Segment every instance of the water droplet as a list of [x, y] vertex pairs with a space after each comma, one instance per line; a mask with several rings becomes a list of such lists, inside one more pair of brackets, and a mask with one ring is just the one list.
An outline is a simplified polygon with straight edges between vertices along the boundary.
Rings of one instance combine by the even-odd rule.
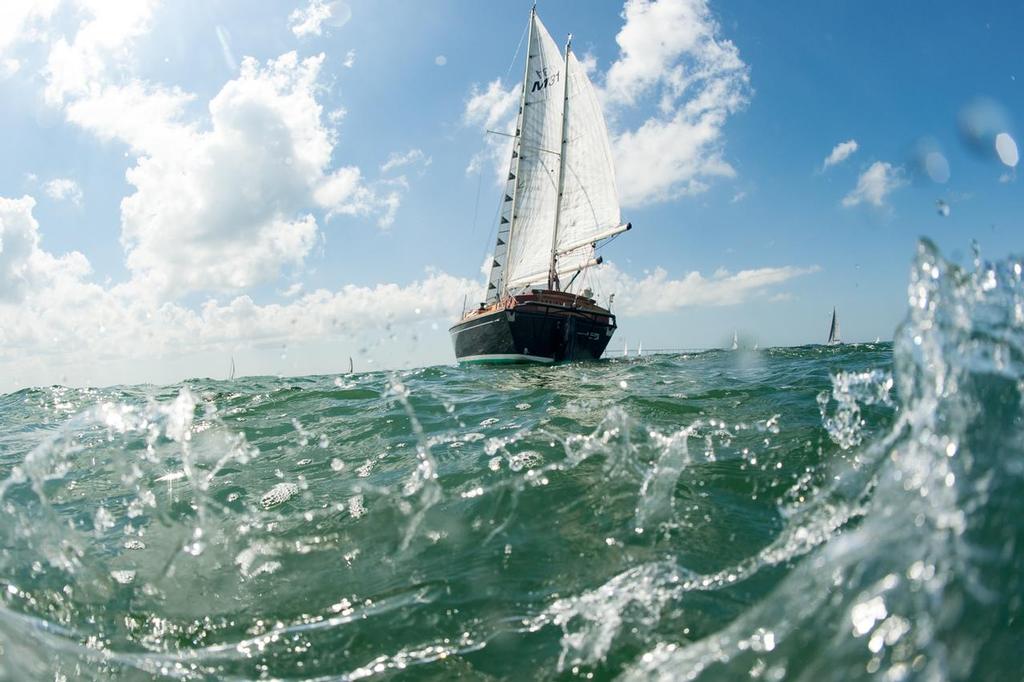
[[997, 135], [995, 139], [995, 150], [1000, 160], [1003, 164], [1012, 168], [1018, 164], [1019, 158], [1018, 146], [1012, 136], [1009, 133], [1003, 132]]
[[945, 156], [937, 151], [931, 151], [925, 155], [924, 162], [925, 170], [931, 180], [937, 183], [946, 183], [950, 177], [950, 171], [949, 164]]

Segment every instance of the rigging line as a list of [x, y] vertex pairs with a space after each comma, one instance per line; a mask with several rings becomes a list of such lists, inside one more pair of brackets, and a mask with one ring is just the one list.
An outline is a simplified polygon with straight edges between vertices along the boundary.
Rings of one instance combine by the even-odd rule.
[[[487, 256], [491, 246], [496, 240], [497, 232], [499, 228], [499, 221], [503, 200], [499, 199], [497, 203], [494, 216], [491, 222], [491, 227], [489, 230], [487, 239], [484, 244], [480, 259], [482, 262]], [[486, 285], [490, 278], [489, 270], [486, 276], [487, 280], [485, 283], [485, 295], [487, 294]], [[482, 169], [480, 170], [480, 182], [482, 182]], [[478, 197], [479, 195], [479, 185], [478, 183]], [[494, 253], [491, 253], [493, 259]]]
[[482, 167], [478, 173], [478, 186], [477, 186], [473, 217], [471, 225], [472, 229], [475, 233], [478, 216], [482, 181]]
[[620, 232], [603, 241], [599, 244], [595, 246], [595, 250], [598, 249], [603, 248], [611, 243], [625, 232]]
[[524, 29], [519, 40], [516, 50], [503, 78], [503, 80], [507, 79], [510, 73], [512, 68], [515, 64], [518, 57], [519, 52], [521, 48], [530, 26], [530, 22], [527, 22], [527, 25]]

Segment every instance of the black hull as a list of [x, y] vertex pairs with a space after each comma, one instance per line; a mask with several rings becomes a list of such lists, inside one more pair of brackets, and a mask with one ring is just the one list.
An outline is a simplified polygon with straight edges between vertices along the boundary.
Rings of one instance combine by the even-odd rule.
[[599, 359], [607, 346], [616, 328], [614, 316], [607, 312], [603, 314], [557, 306], [535, 305], [521, 305], [514, 308], [501, 309], [464, 320], [450, 329], [457, 359], [461, 363], [501, 363], [534, 362], [544, 363]]

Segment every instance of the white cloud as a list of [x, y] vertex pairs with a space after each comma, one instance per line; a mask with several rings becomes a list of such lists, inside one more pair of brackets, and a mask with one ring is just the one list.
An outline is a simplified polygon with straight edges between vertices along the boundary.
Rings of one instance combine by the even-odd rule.
[[289, 16], [289, 26], [296, 37], [303, 38], [313, 35], [322, 36], [324, 24], [336, 27], [341, 27], [351, 18], [351, 10], [344, 2], [323, 0], [311, 0], [304, 9], [296, 9]]
[[12, 58], [0, 59], [0, 79], [12, 76], [18, 72], [21, 67], [21, 63], [18, 59]]
[[0, 56], [19, 42], [38, 40], [42, 37], [43, 27], [53, 14], [61, 0], [6, 0], [0, 4]]
[[[500, 79], [496, 79], [488, 84], [484, 91], [474, 84], [470, 97], [465, 104], [463, 115], [463, 123], [468, 126], [478, 127], [485, 130], [494, 130], [512, 133], [521, 84], [516, 84], [507, 90], [502, 87]], [[503, 182], [507, 171], [507, 166], [513, 142], [511, 138], [499, 135], [486, 134], [484, 149], [472, 158], [466, 170], [470, 174], [479, 172], [486, 164], [495, 169], [495, 182]]]
[[[244, 294], [223, 302], [211, 298], [194, 310], [179, 303], [158, 301], [137, 281], [105, 287], [91, 281], [88, 259], [76, 251], [58, 258], [40, 248], [39, 225], [31, 213], [36, 202], [28, 196], [17, 199], [0, 198], [0, 364], [2, 377], [48, 356], [66, 367], [124, 360], [160, 360], [212, 350], [261, 347], [271, 343], [294, 345], [330, 339], [352, 339], [355, 334], [427, 320], [446, 321], [456, 316], [465, 296], [478, 296], [480, 283], [429, 270], [416, 281], [403, 285], [345, 286], [335, 291], [317, 290], [301, 295], [301, 284], [293, 284], [283, 295], [293, 298], [284, 304], [260, 304]], [[57, 370], [44, 371], [51, 363], [44, 360], [39, 381], [59, 381]]]
[[478, 86], [474, 85], [470, 96], [465, 105], [463, 117], [466, 125], [476, 125], [488, 129], [492, 129], [499, 126], [510, 127], [508, 121], [510, 114], [514, 112], [519, 96], [520, 83], [507, 90], [502, 87], [500, 78], [488, 83], [487, 88], [481, 91]]
[[613, 129], [625, 113], [643, 108], [650, 99], [656, 100], [658, 111], [635, 128], [623, 130], [612, 138], [620, 198], [624, 206], [645, 204], [703, 192], [713, 178], [736, 176], [733, 168], [723, 157], [723, 129], [730, 115], [745, 106], [749, 97], [749, 71], [734, 43], [720, 37], [720, 29], [705, 0], [627, 0], [623, 14], [625, 22], [616, 38], [621, 54], [609, 68], [605, 81], [606, 112], [610, 114]]
[[347, 68], [351, 68], [354, 66], [356, 58], [356, 53], [355, 49], [350, 49], [346, 54], [346, 56], [343, 62], [343, 66]]
[[446, 320], [456, 315], [465, 295], [478, 296], [481, 284], [434, 271], [407, 285], [345, 286], [336, 291], [318, 290], [301, 295], [301, 284], [293, 284], [284, 295], [295, 299], [283, 304], [258, 304], [250, 296], [238, 296], [224, 303], [211, 299], [194, 310], [177, 303], [162, 303], [146, 295], [135, 282], [107, 287], [91, 282], [88, 260], [77, 252], [58, 258], [40, 249], [38, 224], [31, 214], [35, 201], [27, 196], [20, 199], [0, 199], [0, 349], [0, 361], [14, 362], [29, 355], [61, 355], [66, 363], [127, 358], [155, 358], [164, 355], [182, 355], [224, 345], [250, 347], [271, 341], [294, 343], [330, 338], [360, 330], [374, 329], [426, 319]]
[[407, 153], [401, 154], [394, 152], [390, 154], [386, 162], [382, 165], [380, 169], [383, 174], [400, 167], [421, 163], [425, 166], [429, 166], [432, 162], [431, 157], [427, 157], [420, 149], [410, 149]]
[[823, 162], [822, 170], [838, 164], [842, 162], [858, 150], [858, 145], [856, 140], [853, 139], [837, 144]]
[[275, 278], [286, 267], [300, 267], [316, 241], [318, 226], [312, 210], [322, 208], [329, 219], [336, 215], [377, 216], [379, 225], [388, 226], [393, 220], [405, 186], [397, 180], [368, 185], [358, 167], [346, 166], [330, 169], [337, 135], [325, 125], [317, 98], [323, 54], [300, 60], [293, 51], [262, 65], [250, 57], [243, 60], [238, 77], [228, 82], [209, 103], [210, 125], [203, 128], [188, 121], [188, 108], [195, 97], [179, 90], [132, 81], [122, 86], [108, 85], [68, 104], [67, 118], [104, 139], [117, 139], [127, 143], [140, 159], [125, 175], [136, 191], [122, 201], [122, 239], [130, 271], [162, 296], [176, 297], [195, 290], [237, 290]]
[[128, 3], [112, 2], [105, 0], [77, 0], [78, 12], [85, 17], [70, 43], [62, 36], [51, 45], [47, 65], [44, 71], [47, 82], [45, 97], [49, 103], [59, 105], [70, 97], [83, 95], [106, 79], [111, 68], [123, 65], [128, 52], [125, 48], [149, 30], [153, 12], [159, 0], [134, 0]]
[[[7, 303], [20, 304], [27, 295], [42, 288], [51, 287], [64, 277], [81, 278], [91, 271], [88, 262], [82, 254], [75, 251], [58, 259], [40, 248], [39, 226], [32, 213], [36, 201], [28, 195], [17, 199], [0, 197], [0, 304]], [[34, 322], [27, 318], [26, 323], [30, 328]], [[0, 335], [0, 348], [4, 340]]]
[[75, 180], [66, 178], [56, 178], [46, 182], [43, 188], [47, 195], [55, 200], [62, 201], [67, 200], [77, 205], [81, 204], [83, 197], [83, 193], [80, 186]]
[[435, 65], [440, 66], [445, 66], [447, 63], [447, 57], [444, 55], [437, 55], [434, 60]]
[[865, 203], [881, 208], [885, 205], [886, 195], [906, 184], [905, 175], [902, 168], [894, 166], [887, 162], [875, 162], [859, 176], [856, 188], [842, 199], [842, 206], [849, 208], [860, 204]]
[[723, 270], [716, 271], [711, 277], [705, 277], [698, 271], [691, 272], [678, 279], [671, 279], [667, 271], [659, 267], [643, 278], [637, 279], [623, 273], [611, 263], [602, 269], [600, 277], [602, 290], [615, 294], [615, 306], [618, 313], [624, 315], [644, 315], [669, 312], [686, 307], [702, 307], [735, 305], [766, 293], [768, 288], [799, 276], [817, 272], [821, 269], [817, 265], [803, 268], [790, 266], [752, 269], [733, 273]]

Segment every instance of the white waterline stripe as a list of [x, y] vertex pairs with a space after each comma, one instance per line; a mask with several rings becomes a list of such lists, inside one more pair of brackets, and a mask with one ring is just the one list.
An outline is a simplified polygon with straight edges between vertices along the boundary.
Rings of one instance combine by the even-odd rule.
[[495, 361], [502, 361], [519, 360], [532, 362], [549, 363], [555, 362], [553, 358], [549, 358], [538, 356], [519, 354], [483, 354], [457, 358], [458, 362]]

